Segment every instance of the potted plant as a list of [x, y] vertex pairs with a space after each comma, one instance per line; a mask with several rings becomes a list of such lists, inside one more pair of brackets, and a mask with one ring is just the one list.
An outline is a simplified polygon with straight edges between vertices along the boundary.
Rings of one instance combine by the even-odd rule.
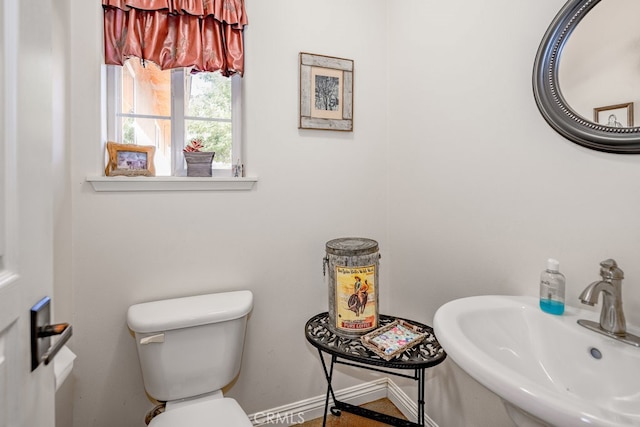
[[187, 165], [187, 177], [212, 177], [212, 163], [215, 153], [215, 152], [200, 151], [205, 148], [200, 138], [193, 138], [183, 150], [184, 157]]

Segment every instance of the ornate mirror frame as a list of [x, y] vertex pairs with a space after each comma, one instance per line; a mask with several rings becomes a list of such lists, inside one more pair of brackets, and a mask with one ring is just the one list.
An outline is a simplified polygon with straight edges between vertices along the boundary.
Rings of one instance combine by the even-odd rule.
[[535, 59], [533, 75], [533, 90], [535, 99], [540, 112], [551, 127], [566, 138], [582, 146], [599, 151], [622, 154], [640, 154], [640, 127], [618, 128], [606, 126], [592, 122], [578, 115], [567, 103], [562, 94], [559, 84], [558, 73], [560, 57], [564, 46], [569, 36], [587, 13], [602, 0], [569, 0], [558, 13], [549, 27], [542, 40]]

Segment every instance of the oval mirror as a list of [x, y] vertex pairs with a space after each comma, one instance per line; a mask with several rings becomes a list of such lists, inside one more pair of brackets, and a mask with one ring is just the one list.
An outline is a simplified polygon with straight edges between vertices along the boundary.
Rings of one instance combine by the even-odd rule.
[[640, 100], [640, 28], [637, 24], [640, 8], [640, 0], [569, 0], [555, 17], [543, 38], [536, 56], [533, 75], [533, 92], [540, 112], [553, 129], [568, 139], [589, 149], [622, 154], [640, 154], [640, 119], [633, 115], [640, 115], [640, 106], [633, 108]]

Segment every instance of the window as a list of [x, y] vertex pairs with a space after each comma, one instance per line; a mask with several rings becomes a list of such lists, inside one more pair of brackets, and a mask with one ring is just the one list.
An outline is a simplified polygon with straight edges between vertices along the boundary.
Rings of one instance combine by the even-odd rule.
[[207, 151], [215, 151], [213, 164], [214, 176], [230, 176], [232, 164], [241, 161], [240, 117], [241, 79], [237, 74], [230, 78], [224, 77], [219, 73], [203, 72], [191, 75], [188, 69], [160, 70], [158, 66], [150, 62], [142, 63], [138, 58], [131, 58], [122, 66], [107, 66], [107, 140], [123, 143], [141, 145], [152, 145], [156, 147], [155, 164], [157, 176], [185, 176], [186, 172], [182, 149], [193, 139], [201, 139]]

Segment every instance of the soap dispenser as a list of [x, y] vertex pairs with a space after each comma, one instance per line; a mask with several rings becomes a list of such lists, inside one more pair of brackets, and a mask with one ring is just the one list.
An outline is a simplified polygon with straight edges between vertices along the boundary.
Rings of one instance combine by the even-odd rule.
[[541, 273], [540, 286], [540, 307], [543, 311], [551, 314], [560, 315], [564, 313], [565, 291], [565, 276], [559, 272], [559, 262], [556, 260], [551, 258], [547, 260], [547, 268]]

